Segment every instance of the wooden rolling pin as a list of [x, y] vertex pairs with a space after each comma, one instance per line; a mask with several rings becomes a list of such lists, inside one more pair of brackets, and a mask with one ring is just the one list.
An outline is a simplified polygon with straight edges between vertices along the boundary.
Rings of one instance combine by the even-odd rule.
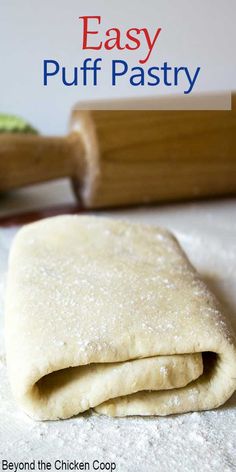
[[75, 109], [72, 113], [69, 136], [65, 137], [43, 137], [31, 134], [0, 134], [0, 192], [35, 183], [71, 176], [76, 194], [84, 207], [93, 208], [128, 205], [140, 203], [179, 200], [212, 196], [236, 194], [236, 96], [233, 95], [233, 111], [91, 111], [80, 111]]

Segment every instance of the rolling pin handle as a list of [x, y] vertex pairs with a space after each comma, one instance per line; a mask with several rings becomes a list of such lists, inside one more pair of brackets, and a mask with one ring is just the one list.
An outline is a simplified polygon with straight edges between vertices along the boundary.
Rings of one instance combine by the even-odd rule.
[[41, 182], [68, 177], [73, 177], [79, 179], [83, 168], [83, 147], [78, 133], [74, 133], [66, 137], [47, 137], [25, 134], [6, 134], [0, 135], [0, 192], [5, 192], [17, 188]]

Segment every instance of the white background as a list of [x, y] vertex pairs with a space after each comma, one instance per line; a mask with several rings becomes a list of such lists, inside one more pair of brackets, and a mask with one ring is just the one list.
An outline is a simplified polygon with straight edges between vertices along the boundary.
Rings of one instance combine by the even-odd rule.
[[[236, 0], [230, 0], [124, 0], [116, 1], [86, 0], [0, 0], [0, 112], [18, 113], [28, 119], [44, 133], [65, 133], [71, 106], [85, 95], [86, 89], [65, 89], [58, 84], [47, 89], [41, 85], [41, 62], [47, 55], [74, 65], [82, 56], [80, 50], [80, 28], [76, 18], [83, 14], [102, 14], [106, 7], [106, 27], [121, 25], [134, 26], [137, 18], [141, 27], [150, 24], [164, 25], [166, 31], [158, 53], [176, 64], [195, 62], [208, 66], [200, 90], [235, 89], [235, 32]], [[207, 470], [211, 472], [230, 472], [236, 468], [235, 393], [226, 405], [215, 411], [188, 414], [162, 418], [141, 418], [117, 419], [85, 415], [67, 421], [40, 423], [34, 422], [20, 412], [11, 395], [7, 378], [3, 329], [3, 304], [8, 252], [14, 229], [8, 230], [0, 229], [0, 424], [0, 459], [19, 460], [66, 458], [116, 460], [118, 465], [117, 472], [129, 472], [134, 470], [156, 472], [157, 468], [163, 472], [197, 472]], [[176, 234], [191, 260], [210, 287], [228, 309], [230, 319], [236, 328], [236, 200], [217, 201], [190, 203], [106, 213], [107, 216], [166, 226]], [[74, 201], [68, 182], [56, 182], [11, 193], [3, 199], [0, 215], [25, 209]], [[107, 87], [98, 92], [107, 95], [111, 92]]]
[[[111, 1], [101, 0], [0, 0], [0, 112], [16, 113], [31, 121], [41, 132], [57, 134], [65, 133], [71, 107], [80, 99], [108, 97], [115, 93], [119, 96], [129, 96], [133, 93], [141, 95], [153, 94], [154, 90], [132, 88], [124, 85], [116, 91], [109, 85], [108, 74], [103, 74], [101, 88], [64, 87], [56, 78], [47, 88], [42, 86], [42, 63], [45, 58], [57, 59], [62, 65], [70, 67], [81, 64], [82, 58], [91, 56], [89, 51], [81, 52], [81, 24], [77, 17], [84, 15], [101, 15], [103, 30], [116, 26], [123, 28], [134, 27], [149, 27], [153, 33], [157, 27], [162, 27], [162, 33], [149, 61], [150, 66], [166, 60], [173, 65], [202, 66], [202, 71], [196, 91], [218, 91], [236, 89], [236, 58], [235, 51], [236, 35], [234, 23], [236, 16], [236, 0], [128, 0]], [[139, 54], [134, 52], [130, 55], [114, 54], [116, 58], [131, 59], [136, 66]], [[106, 53], [105, 64], [109, 57]], [[155, 93], [164, 93], [158, 89]]]

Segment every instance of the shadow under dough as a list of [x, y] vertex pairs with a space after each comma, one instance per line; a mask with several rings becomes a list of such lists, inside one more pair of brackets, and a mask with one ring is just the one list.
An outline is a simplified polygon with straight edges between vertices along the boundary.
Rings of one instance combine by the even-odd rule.
[[[231, 301], [225, 293], [223, 289], [219, 279], [215, 276], [215, 277], [211, 274], [205, 273], [201, 273], [201, 277], [211, 291], [217, 298], [221, 304], [224, 309], [224, 312], [235, 333], [236, 333], [236, 308], [235, 304]], [[221, 409], [236, 408], [236, 391], [229, 400], [225, 404], [221, 406]]]

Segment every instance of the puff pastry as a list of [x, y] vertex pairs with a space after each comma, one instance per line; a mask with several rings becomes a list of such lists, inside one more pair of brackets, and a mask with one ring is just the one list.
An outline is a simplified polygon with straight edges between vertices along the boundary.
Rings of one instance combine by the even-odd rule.
[[41, 420], [67, 418], [92, 408], [99, 413], [115, 416], [138, 415], [163, 415], [215, 408], [225, 402], [236, 389], [236, 357], [235, 338], [223, 315], [220, 305], [201, 280], [174, 237], [164, 229], [90, 216], [61, 216], [40, 221], [22, 228], [16, 236], [10, 255], [6, 302], [6, 339], [8, 370], [13, 393], [21, 408], [33, 418]]

